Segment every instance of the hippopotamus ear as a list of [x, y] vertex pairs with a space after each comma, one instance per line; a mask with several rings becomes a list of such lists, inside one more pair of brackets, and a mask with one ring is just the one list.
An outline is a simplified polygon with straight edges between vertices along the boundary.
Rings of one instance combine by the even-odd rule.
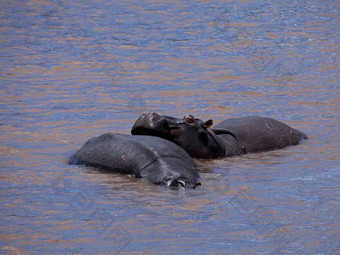
[[205, 129], [210, 128], [213, 124], [213, 120], [209, 119], [209, 120], [205, 122], [202, 124], [202, 128]]
[[191, 124], [195, 122], [195, 120], [194, 116], [190, 115], [186, 115], [183, 119], [187, 121], [189, 125], [190, 124]]

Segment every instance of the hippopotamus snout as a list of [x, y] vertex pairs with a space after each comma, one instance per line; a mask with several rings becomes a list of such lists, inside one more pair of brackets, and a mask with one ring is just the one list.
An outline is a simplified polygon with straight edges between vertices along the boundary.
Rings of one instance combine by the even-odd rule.
[[136, 123], [139, 122], [141, 124], [146, 123], [151, 124], [149, 123], [154, 123], [158, 122], [161, 116], [154, 112], [149, 112], [151, 113], [143, 114], [137, 119]]
[[134, 125], [132, 129], [134, 129], [134, 127], [140, 127], [151, 128], [155, 128], [160, 125], [161, 117], [161, 116], [154, 112], [149, 112], [151, 113], [143, 114], [137, 119], [137, 120]]
[[151, 112], [146, 114], [142, 114], [136, 121], [133, 126], [131, 130], [131, 134], [134, 135], [148, 135], [161, 137], [169, 140], [171, 128], [175, 127], [176, 126], [183, 121], [180, 119], [175, 118], [167, 116], [162, 116], [154, 112]]

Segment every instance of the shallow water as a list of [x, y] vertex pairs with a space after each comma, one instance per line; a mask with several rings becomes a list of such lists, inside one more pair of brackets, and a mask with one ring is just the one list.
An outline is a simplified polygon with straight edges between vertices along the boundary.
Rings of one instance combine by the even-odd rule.
[[[36, 0], [32, 1], [2, 1], [0, 15], [1, 53], [0, 186], [0, 254], [7, 254], [240, 254], [340, 254], [339, 122], [339, 1], [333, 1], [150, 1], [85, 1], [77, 2]], [[129, 176], [99, 173], [93, 168], [66, 165], [67, 159], [90, 137], [107, 132], [129, 133], [133, 123], [140, 114], [149, 111], [179, 117], [190, 114], [203, 119], [212, 118], [216, 123], [228, 117], [258, 115], [276, 118], [308, 134], [311, 138], [299, 145], [280, 150], [217, 160], [196, 160], [200, 168], [202, 186], [194, 190], [159, 187]]]

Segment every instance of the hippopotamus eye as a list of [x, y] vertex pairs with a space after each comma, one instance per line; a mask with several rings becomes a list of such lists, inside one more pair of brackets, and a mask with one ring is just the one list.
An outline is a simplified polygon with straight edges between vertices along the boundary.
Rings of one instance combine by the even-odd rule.
[[170, 129], [169, 124], [167, 122], [163, 122], [162, 125], [161, 125], [164, 130], [166, 130]]

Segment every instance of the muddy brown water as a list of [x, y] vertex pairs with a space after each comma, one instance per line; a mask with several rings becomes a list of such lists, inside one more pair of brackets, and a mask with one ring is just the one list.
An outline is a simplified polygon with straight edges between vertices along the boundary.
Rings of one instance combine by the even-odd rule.
[[[340, 254], [339, 122], [339, 1], [190, 1], [41, 1], [30, 1], [2, 1], [0, 15], [1, 53], [0, 186], [0, 254], [329, 254]], [[225, 118], [252, 115], [273, 117], [307, 133], [311, 138], [299, 145], [280, 150], [215, 160], [197, 160], [200, 170], [202, 185], [195, 190], [155, 186], [129, 176], [101, 173], [92, 168], [67, 165], [67, 159], [90, 137], [107, 132], [129, 133], [133, 123], [140, 114], [149, 111], [179, 117], [190, 114], [203, 119], [211, 118], [217, 123]]]

